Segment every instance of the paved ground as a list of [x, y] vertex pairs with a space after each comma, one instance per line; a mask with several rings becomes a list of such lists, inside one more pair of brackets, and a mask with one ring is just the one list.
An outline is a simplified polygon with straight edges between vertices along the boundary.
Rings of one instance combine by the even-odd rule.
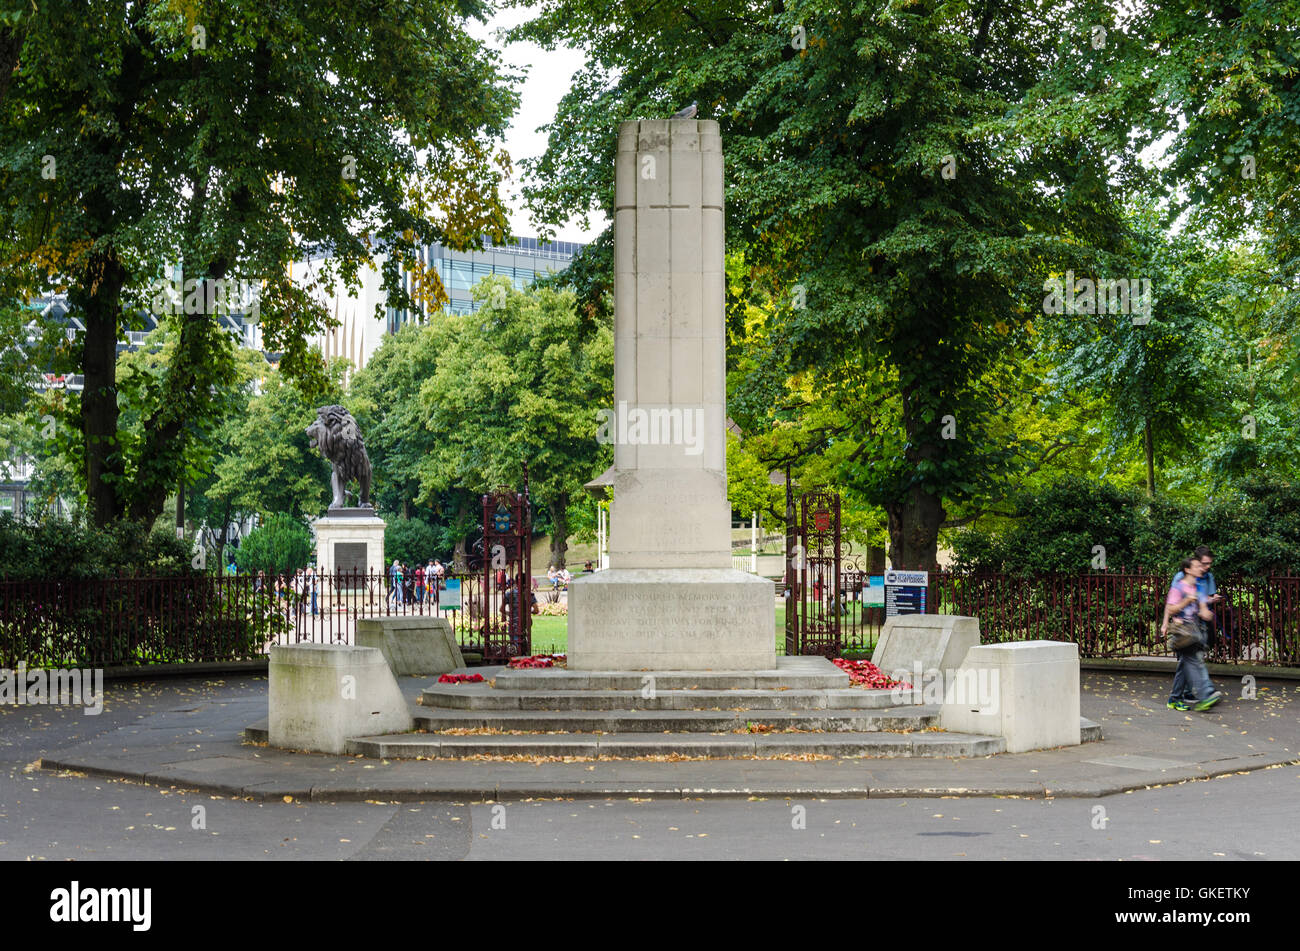
[[[265, 714], [265, 678], [239, 677], [109, 685], [103, 715], [85, 717], [77, 707], [0, 707], [0, 858], [483, 858], [520, 857], [727, 858], [1300, 858], [1300, 835], [1293, 831], [1300, 766], [1266, 764], [1300, 762], [1300, 684], [1260, 681], [1256, 700], [1235, 699], [1207, 716], [1164, 709], [1165, 677], [1084, 672], [1083, 714], [1103, 724], [1106, 741], [1080, 748], [970, 760], [720, 761], [705, 763], [388, 763], [283, 752], [240, 744], [237, 731]], [[153, 776], [154, 785], [36, 767], [43, 758]], [[173, 787], [173, 776], [182, 776], [221, 791], [194, 794]], [[960, 789], [981, 790], [987, 798], [931, 798]], [[1140, 788], [1127, 794], [1101, 795], [1122, 785]], [[1215, 773], [1229, 774], [1209, 781], [1181, 782]]]

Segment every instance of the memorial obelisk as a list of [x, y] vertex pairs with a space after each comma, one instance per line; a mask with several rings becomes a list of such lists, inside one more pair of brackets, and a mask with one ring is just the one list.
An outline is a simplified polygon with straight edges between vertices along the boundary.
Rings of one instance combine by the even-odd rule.
[[618, 134], [615, 204], [615, 413], [619, 422], [609, 428], [615, 451], [609, 569], [574, 580], [569, 592], [568, 665], [571, 670], [769, 670], [775, 668], [774, 584], [732, 567], [725, 449], [726, 392], [725, 383], [723, 156], [717, 122], [691, 119], [623, 122]]

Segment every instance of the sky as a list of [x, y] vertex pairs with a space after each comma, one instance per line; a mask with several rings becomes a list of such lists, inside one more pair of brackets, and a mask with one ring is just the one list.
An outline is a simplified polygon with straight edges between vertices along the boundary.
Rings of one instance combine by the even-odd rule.
[[[507, 44], [497, 36], [497, 31], [526, 21], [530, 15], [528, 10], [510, 9], [500, 11], [485, 24], [470, 21], [469, 33], [485, 40], [502, 53], [506, 65], [528, 74], [520, 90], [521, 104], [506, 135], [505, 148], [514, 163], [515, 172], [503, 195], [510, 210], [511, 231], [518, 236], [535, 236], [538, 230], [529, 219], [519, 188], [522, 170], [519, 163], [521, 159], [539, 157], [546, 149], [546, 135], [536, 130], [553, 120], [560, 99], [570, 87], [573, 74], [583, 65], [585, 57], [581, 52], [566, 47], [550, 51], [531, 43]], [[591, 230], [584, 230], [580, 222], [572, 221], [556, 227], [555, 239], [588, 243], [603, 231], [607, 222], [602, 216], [592, 217]]]

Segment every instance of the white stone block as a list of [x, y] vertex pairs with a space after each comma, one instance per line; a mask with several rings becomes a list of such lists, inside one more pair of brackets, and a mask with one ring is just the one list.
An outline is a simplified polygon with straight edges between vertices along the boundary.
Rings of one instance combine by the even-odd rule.
[[702, 217], [698, 205], [690, 208], [673, 207], [670, 211], [671, 241], [671, 257], [674, 273], [686, 272], [691, 273], [701, 272], [705, 263], [702, 258]]
[[724, 233], [725, 223], [724, 212], [717, 208], [705, 207], [700, 215], [702, 260], [701, 270], [706, 273], [722, 274], [724, 270], [724, 250], [725, 246]]
[[640, 279], [653, 274], [666, 276], [672, 271], [670, 255], [671, 242], [670, 237], [671, 217], [669, 207], [639, 207], [636, 213], [636, 268]]
[[615, 275], [634, 275], [636, 268], [636, 208], [616, 209], [614, 221], [615, 261]]
[[615, 317], [614, 330], [617, 344], [617, 338], [636, 337], [638, 282], [636, 274], [620, 272], [615, 274], [614, 287]]
[[[636, 180], [638, 173], [638, 167], [637, 154], [635, 150], [635, 139], [633, 139], [633, 150], [627, 151], [622, 148], [623, 143], [620, 139], [620, 148], [616, 155], [616, 195], [634, 196], [636, 192]], [[634, 209], [636, 203], [632, 202], [629, 207]], [[617, 214], [622, 209], [615, 209]]]
[[765, 670], [775, 667], [775, 634], [772, 623], [774, 585], [766, 579], [734, 569], [611, 569], [575, 579], [569, 590], [568, 666], [570, 670]]
[[703, 151], [703, 147], [710, 141], [708, 137], [701, 137], [702, 152], [701, 157], [701, 200], [704, 207], [714, 209], [722, 209], [724, 205], [724, 165], [722, 151], [718, 150]]
[[635, 152], [638, 147], [640, 124], [638, 120], [629, 120], [620, 123], [618, 129], [618, 150]]
[[362, 618], [357, 619], [356, 642], [358, 646], [378, 648], [395, 676], [442, 674], [465, 667], [458, 641], [450, 621], [443, 617], [417, 616]]
[[670, 341], [671, 355], [671, 398], [673, 403], [683, 407], [684, 413], [694, 413], [701, 408], [703, 399], [702, 382], [703, 378], [702, 345], [700, 338], [674, 338]]
[[672, 273], [670, 294], [671, 314], [670, 331], [673, 338], [702, 337], [703, 293], [703, 277], [700, 273], [688, 271], [680, 271]]
[[[674, 152], [699, 152], [699, 127], [698, 120], [673, 120], [670, 125], [671, 145]], [[675, 179], [679, 173], [675, 169], [674, 173]]]
[[[676, 467], [671, 469], [648, 469], [616, 470], [611, 506], [610, 563], [612, 568], [669, 568], [676, 567], [727, 568], [731, 566], [729, 509], [727, 505], [725, 473], [705, 469]], [[570, 625], [574, 608], [570, 606]]]
[[666, 338], [670, 336], [671, 281], [667, 273], [639, 273], [636, 278], [637, 284], [635, 316], [636, 337], [647, 337]]
[[325, 516], [317, 519], [311, 524], [316, 538], [317, 570], [320, 577], [329, 576], [340, 570], [351, 570], [350, 565], [344, 563], [339, 556], [349, 553], [347, 548], [341, 549], [337, 546], [365, 546], [364, 564], [357, 568], [362, 574], [383, 575], [385, 570], [384, 553], [384, 539], [385, 521], [371, 514], [356, 516]]
[[977, 618], [952, 615], [897, 615], [886, 620], [870, 660], [886, 674], [911, 682], [918, 672], [956, 670], [970, 649], [979, 644], [979, 624]]
[[637, 391], [636, 406], [658, 403], [668, 403], [670, 396], [670, 341], [666, 335], [656, 337], [639, 336], [637, 340]]
[[670, 190], [671, 204], [678, 209], [688, 210], [697, 215], [702, 201], [702, 171], [701, 156], [698, 150], [698, 136], [694, 136], [696, 149], [691, 151], [679, 150], [675, 140], [672, 155], [672, 178], [670, 182]]
[[381, 651], [371, 647], [317, 644], [273, 645], [269, 664], [268, 687], [269, 745], [282, 748], [334, 753], [344, 753], [347, 740], [355, 737], [409, 731], [414, 728], [412, 714]]
[[972, 646], [951, 683], [947, 684], [939, 724], [947, 731], [999, 736], [1005, 737], [1008, 753], [1077, 745], [1081, 742], [1080, 703], [1080, 668], [1077, 644], [1051, 641], [1029, 641]]

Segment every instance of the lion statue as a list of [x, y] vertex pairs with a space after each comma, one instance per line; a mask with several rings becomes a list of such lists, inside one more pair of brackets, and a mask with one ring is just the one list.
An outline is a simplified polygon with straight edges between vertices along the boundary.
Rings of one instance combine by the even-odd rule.
[[331, 481], [333, 496], [330, 509], [346, 508], [345, 489], [354, 478], [359, 482], [359, 507], [371, 509], [370, 494], [372, 468], [357, 423], [351, 414], [342, 405], [329, 405], [318, 408], [318, 417], [306, 430], [313, 448], [317, 449], [332, 465]]

